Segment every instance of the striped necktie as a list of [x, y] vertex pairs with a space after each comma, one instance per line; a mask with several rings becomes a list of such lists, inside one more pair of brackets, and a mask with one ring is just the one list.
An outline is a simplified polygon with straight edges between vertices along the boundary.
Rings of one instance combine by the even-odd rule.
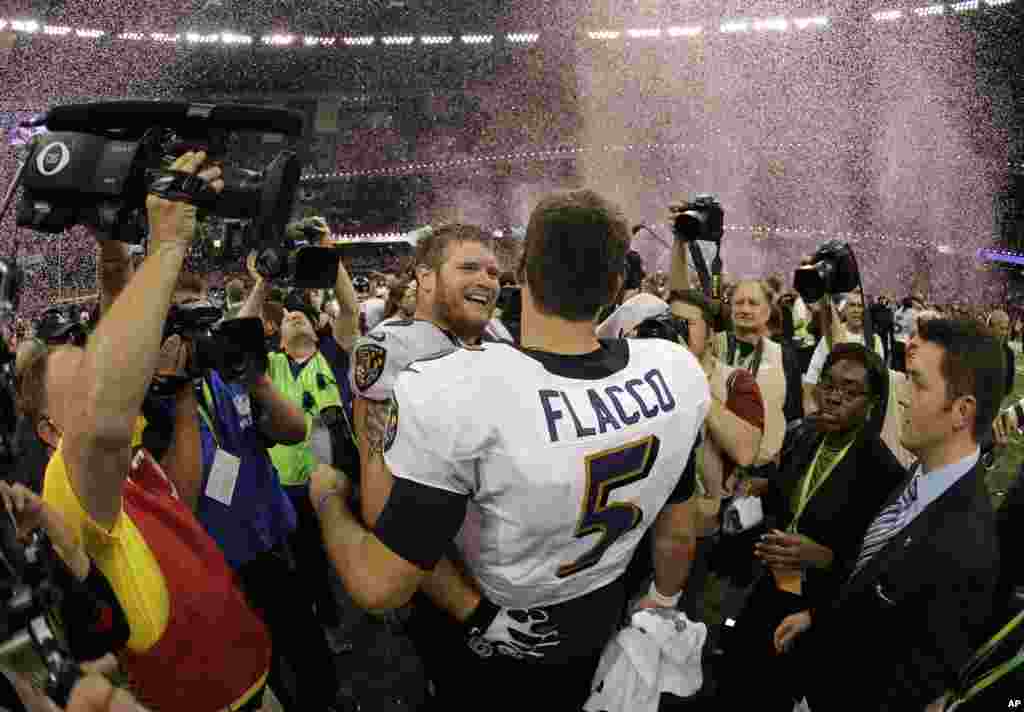
[[851, 576], [851, 580], [869, 562], [874, 555], [884, 547], [887, 542], [907, 524], [907, 516], [918, 495], [918, 472], [911, 480], [905, 489], [896, 500], [882, 511], [869, 527], [865, 535], [862, 547], [854, 570]]

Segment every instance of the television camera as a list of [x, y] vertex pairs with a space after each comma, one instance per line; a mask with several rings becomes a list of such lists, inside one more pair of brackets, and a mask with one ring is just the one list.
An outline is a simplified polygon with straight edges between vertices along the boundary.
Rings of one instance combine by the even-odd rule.
[[[150, 192], [169, 200], [188, 202], [220, 222], [210, 228], [209, 239], [199, 244], [200, 257], [220, 261], [240, 258], [254, 248], [259, 252], [258, 267], [269, 280], [301, 279], [305, 267], [319, 273], [329, 251], [296, 241], [287, 229], [300, 178], [300, 163], [294, 151], [280, 151], [266, 167], [256, 170], [225, 164], [232, 137], [238, 132], [276, 133], [295, 138], [303, 134], [304, 116], [289, 109], [258, 106], [172, 102], [121, 101], [55, 107], [28, 126], [45, 126], [47, 131], [34, 137], [17, 179], [25, 190], [17, 209], [17, 225], [54, 234], [78, 224], [88, 225], [104, 237], [140, 244], [146, 232], [145, 199]], [[169, 169], [176, 157], [195, 150], [204, 150], [211, 160], [222, 162], [224, 189], [218, 194], [199, 177]]]

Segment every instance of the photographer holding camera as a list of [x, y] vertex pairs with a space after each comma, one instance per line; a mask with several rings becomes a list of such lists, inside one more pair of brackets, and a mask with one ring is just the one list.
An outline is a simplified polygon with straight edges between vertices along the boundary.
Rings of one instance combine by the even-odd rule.
[[[158, 371], [159, 385], [175, 393], [147, 402], [148, 425], [142, 443], [156, 453], [179, 492], [237, 572], [241, 586], [270, 627], [274, 645], [269, 683], [284, 709], [331, 708], [339, 685], [326, 640], [312, 613], [313, 597], [304, 590], [284, 592], [279, 581], [295, 574], [287, 542], [296, 527], [296, 512], [280, 483], [268, 450], [275, 445], [304, 442], [307, 424], [300, 409], [284, 397], [268, 378], [260, 324], [252, 324], [250, 349], [244, 349], [244, 374], [200, 366], [197, 339], [207, 338], [198, 324], [220, 318], [220, 310], [210, 305], [203, 278], [183, 272], [173, 296], [173, 306], [164, 330], [167, 334]], [[165, 451], [151, 446], [153, 428], [174, 432], [160, 433], [170, 446]], [[230, 348], [242, 348], [242, 342], [234, 342]]]
[[[283, 317], [280, 324], [281, 350], [270, 353], [266, 376], [288, 402], [301, 409], [306, 425], [305, 437], [290, 443], [279, 443], [269, 451], [279, 478], [297, 514], [297, 526], [291, 541], [299, 575], [304, 582], [303, 588], [312, 597], [319, 623], [328, 630], [328, 642], [333, 650], [340, 652], [346, 647], [338, 630], [341, 622], [329, 578], [329, 564], [324, 550], [316, 517], [309, 502], [308, 485], [311, 472], [320, 463], [331, 464], [346, 471], [358, 471], [359, 461], [351, 426], [351, 399], [347, 374], [351, 351], [358, 336], [359, 306], [354, 287], [343, 262], [339, 260], [334, 290], [339, 316], [331, 322], [329, 334], [317, 335], [322, 316], [307, 295], [294, 291], [285, 298]], [[249, 256], [248, 268], [256, 283], [238, 316], [242, 318], [262, 314], [271, 284], [256, 269], [254, 254]], [[330, 233], [323, 218], [310, 218], [299, 224], [322, 237]], [[316, 449], [325, 439], [328, 445]]]
[[[139, 695], [159, 709], [246, 710], [259, 708], [270, 664], [271, 649], [268, 631], [238, 588], [222, 552], [197, 521], [159, 465], [145, 450], [134, 451], [132, 444], [138, 417], [160, 358], [164, 323], [186, 254], [195, 234], [196, 206], [151, 195], [145, 200], [151, 232], [149, 255], [102, 318], [85, 349], [67, 345], [41, 354], [26, 366], [19, 383], [19, 396], [24, 411], [55, 450], [46, 472], [43, 497], [62, 516], [109, 582], [128, 619], [131, 636], [119, 656]], [[207, 164], [206, 154], [189, 152], [175, 160], [170, 170], [213, 193], [224, 189], [220, 166]]]

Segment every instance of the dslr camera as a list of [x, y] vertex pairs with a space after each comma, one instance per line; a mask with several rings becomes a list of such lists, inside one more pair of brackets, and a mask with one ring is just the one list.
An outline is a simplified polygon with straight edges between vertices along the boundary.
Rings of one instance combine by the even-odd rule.
[[819, 301], [826, 294], [834, 295], [850, 292], [857, 288], [860, 279], [855, 257], [849, 245], [843, 241], [833, 240], [822, 244], [811, 258], [808, 264], [801, 265], [794, 272], [794, 288], [804, 301], [809, 304]]
[[54, 107], [32, 126], [45, 126], [48, 131], [34, 136], [25, 165], [18, 178], [25, 190], [17, 209], [17, 226], [57, 234], [77, 224], [88, 225], [108, 237], [130, 243], [140, 243], [146, 231], [145, 199], [150, 192], [166, 199], [191, 203], [212, 215], [227, 219], [233, 231], [226, 245], [242, 240], [252, 247], [277, 254], [291, 211], [300, 178], [300, 163], [294, 151], [280, 151], [268, 165], [258, 170], [223, 164], [224, 190], [218, 194], [199, 177], [170, 169], [171, 162], [188, 151], [203, 150], [213, 160], [225, 159], [234, 132], [277, 133], [296, 138], [303, 134], [304, 116], [288, 109], [244, 105], [125, 101]]
[[677, 240], [686, 243], [702, 241], [720, 244], [723, 236], [724, 226], [724, 214], [721, 204], [713, 194], [697, 194], [692, 201], [673, 207], [674, 218], [673, 225], [673, 231]]
[[225, 381], [239, 381], [248, 374], [265, 372], [269, 365], [262, 323], [258, 317], [222, 320], [222, 309], [206, 304], [192, 305], [173, 305], [165, 324], [163, 340], [177, 334], [192, 343], [192, 351], [187, 376], [194, 378], [215, 369]]
[[638, 290], [642, 288], [644, 279], [646, 275], [643, 265], [643, 260], [640, 254], [634, 250], [629, 250], [626, 255], [625, 273], [622, 290]]
[[657, 338], [675, 342], [689, 348], [689, 325], [688, 321], [669, 312], [665, 312], [656, 316], [646, 319], [636, 327], [636, 338]]

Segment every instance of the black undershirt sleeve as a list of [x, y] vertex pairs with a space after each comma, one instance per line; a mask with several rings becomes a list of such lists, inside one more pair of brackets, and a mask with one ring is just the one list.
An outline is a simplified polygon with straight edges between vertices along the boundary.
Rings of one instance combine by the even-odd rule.
[[696, 491], [696, 453], [702, 442], [702, 437], [698, 434], [684, 469], [674, 489], [670, 495], [667, 504], [676, 504], [684, 502], [694, 495]]
[[373, 532], [381, 542], [399, 556], [423, 570], [431, 571], [445, 554], [464, 521], [468, 496], [425, 485], [396, 476], [392, 489]]

